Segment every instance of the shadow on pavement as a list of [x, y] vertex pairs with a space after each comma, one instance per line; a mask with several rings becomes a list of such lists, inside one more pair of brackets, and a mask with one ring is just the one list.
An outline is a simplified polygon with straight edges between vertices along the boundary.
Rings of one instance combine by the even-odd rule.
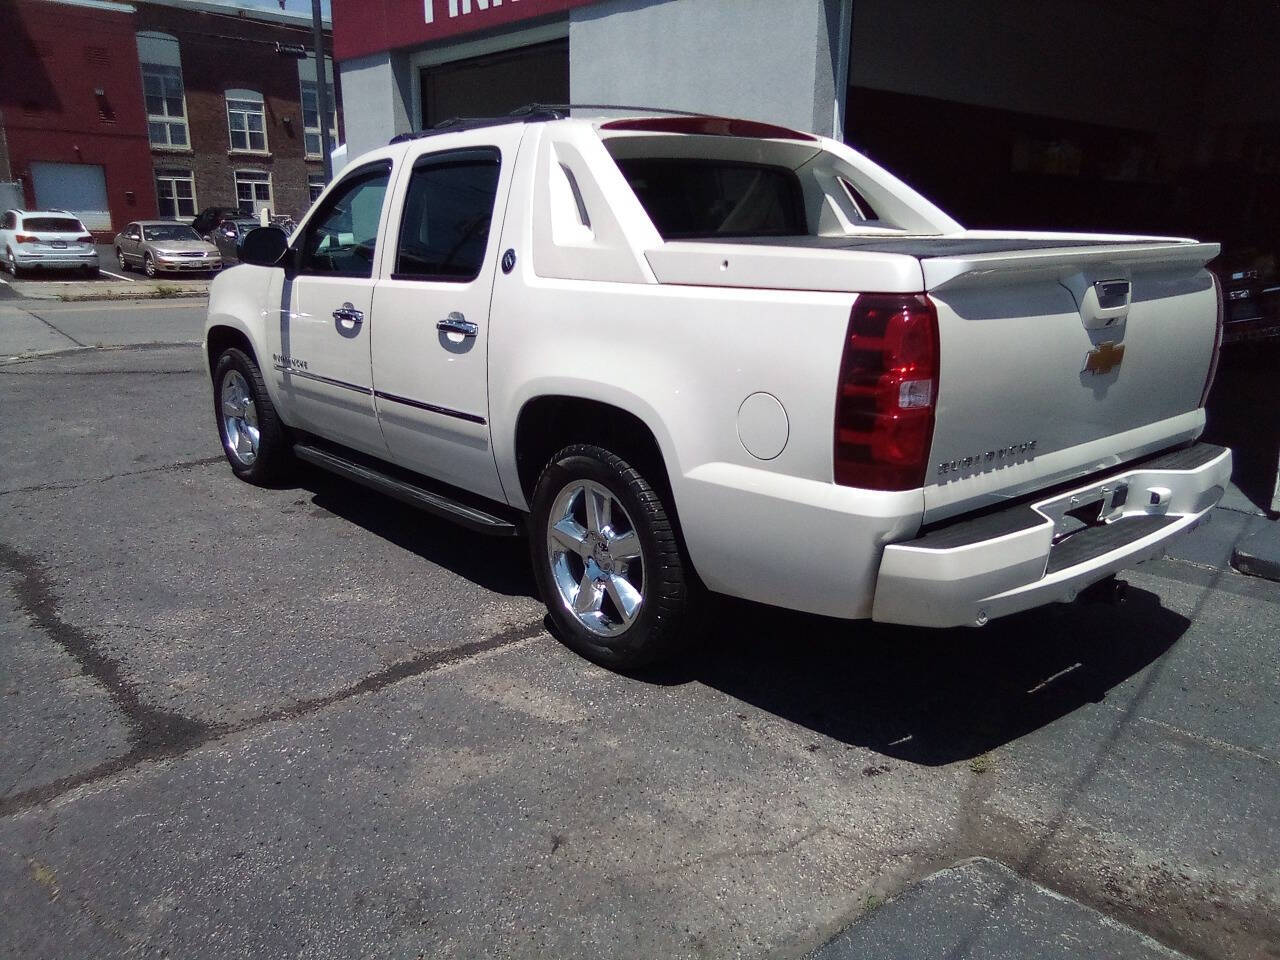
[[717, 601], [718, 614], [706, 644], [677, 674], [649, 678], [659, 683], [695, 680], [833, 739], [917, 764], [938, 765], [978, 756], [1067, 715], [1086, 703], [1101, 701], [1108, 691], [1161, 657], [1188, 628], [1189, 620], [1162, 607], [1154, 594], [1130, 588], [1129, 599], [1119, 606], [1058, 605], [1004, 619], [980, 630], [966, 628], [939, 631], [817, 618], [738, 601]]
[[535, 597], [537, 593], [528, 557], [528, 544], [524, 538], [504, 538], [479, 535], [318, 469], [299, 469], [296, 481], [297, 488], [311, 492], [314, 505], [364, 529], [432, 563], [443, 567], [481, 587], [504, 595]]
[[1233, 480], [1242, 493], [1256, 506], [1265, 511], [1270, 512], [1280, 452], [1280, 356], [1280, 343], [1263, 342], [1235, 344], [1222, 349], [1218, 373], [1207, 406], [1207, 424], [1203, 439], [1231, 447], [1234, 455]]
[[[1121, 605], [1057, 605], [999, 620], [982, 629], [929, 630], [822, 618], [726, 598], [712, 599], [702, 642], [669, 669], [636, 675], [639, 681], [667, 685], [698, 682], [832, 739], [920, 765], [939, 765], [978, 756], [1104, 698], [1107, 692], [1161, 657], [1189, 627], [1189, 620], [1162, 607], [1154, 594], [1132, 588]], [[537, 596], [524, 538], [484, 538], [316, 469], [299, 474], [301, 488], [313, 492], [312, 504], [486, 588], [506, 595]]]

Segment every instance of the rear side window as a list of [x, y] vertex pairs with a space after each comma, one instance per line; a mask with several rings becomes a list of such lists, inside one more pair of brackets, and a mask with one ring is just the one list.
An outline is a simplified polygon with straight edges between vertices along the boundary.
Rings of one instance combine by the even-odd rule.
[[418, 160], [413, 168], [405, 202], [393, 279], [469, 282], [479, 276], [487, 249], [500, 169], [500, 154], [496, 149], [484, 148], [432, 155]]
[[23, 219], [23, 225], [22, 229], [39, 232], [84, 233], [85, 229], [77, 219], [71, 218], [49, 217], [28, 217]]
[[801, 187], [797, 175], [787, 167], [714, 160], [648, 157], [617, 160], [618, 165], [663, 239], [768, 236], [802, 236], [808, 234]]
[[390, 163], [380, 162], [349, 175], [331, 191], [324, 204], [308, 221], [301, 238], [298, 269], [300, 273], [369, 278], [372, 274], [375, 247], [383, 204], [389, 180]]

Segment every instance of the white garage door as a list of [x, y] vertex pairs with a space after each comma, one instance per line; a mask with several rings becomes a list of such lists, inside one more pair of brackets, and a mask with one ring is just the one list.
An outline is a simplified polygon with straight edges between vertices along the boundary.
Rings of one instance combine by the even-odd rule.
[[109, 230], [112, 226], [107, 199], [104, 168], [98, 165], [39, 162], [31, 162], [31, 169], [37, 206], [41, 209], [60, 209], [75, 213], [89, 230]]

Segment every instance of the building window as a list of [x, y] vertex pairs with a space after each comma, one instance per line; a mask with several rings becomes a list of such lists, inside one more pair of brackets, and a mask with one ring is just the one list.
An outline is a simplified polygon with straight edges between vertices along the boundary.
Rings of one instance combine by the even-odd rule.
[[166, 148], [188, 148], [190, 141], [178, 42], [175, 38], [160, 33], [139, 33], [136, 37], [141, 68], [150, 142], [153, 147]]
[[[305, 152], [308, 157], [320, 157], [322, 153], [322, 138], [321, 133], [317, 83], [304, 80], [301, 84], [301, 101], [304, 129]], [[336, 104], [333, 87], [330, 83], [328, 87], [329, 105], [329, 132], [331, 145], [336, 145], [338, 141], [337, 136]]]
[[226, 97], [231, 150], [263, 153], [267, 152], [267, 144], [264, 101], [261, 94], [251, 90], [227, 90]]
[[197, 210], [194, 188], [194, 179], [190, 170], [162, 170], [156, 172], [156, 184], [158, 215], [162, 218], [181, 220], [194, 218]]
[[272, 209], [272, 194], [270, 174], [262, 171], [250, 170], [237, 170], [234, 174], [238, 208], [244, 216], [256, 217], [262, 208]]
[[326, 185], [323, 176], [311, 175], [308, 179], [309, 201], [313, 203], [318, 200]]

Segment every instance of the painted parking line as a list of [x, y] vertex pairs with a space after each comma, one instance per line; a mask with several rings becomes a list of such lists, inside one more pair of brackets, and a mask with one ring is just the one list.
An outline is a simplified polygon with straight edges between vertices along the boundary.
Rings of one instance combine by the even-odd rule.
[[119, 274], [113, 273], [104, 269], [100, 269], [101, 273], [111, 277], [129, 282], [136, 283], [136, 279], [127, 277]]

